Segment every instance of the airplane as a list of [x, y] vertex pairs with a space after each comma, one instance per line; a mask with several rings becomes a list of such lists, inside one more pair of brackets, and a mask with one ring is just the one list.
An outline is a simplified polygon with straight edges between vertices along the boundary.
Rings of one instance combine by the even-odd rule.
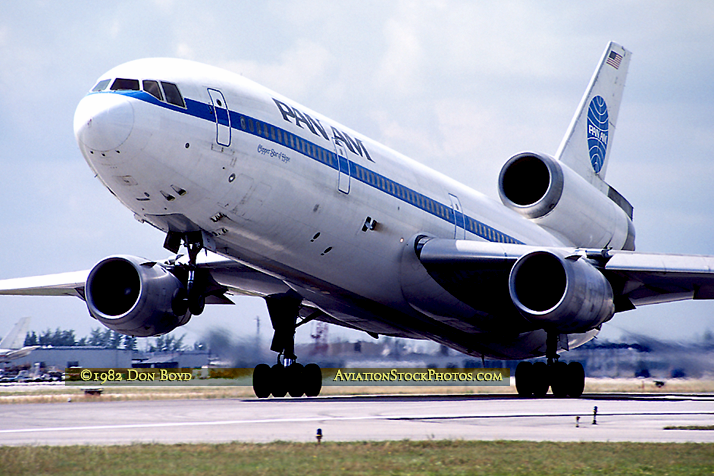
[[24, 346], [25, 338], [29, 328], [30, 317], [24, 317], [18, 321], [8, 334], [0, 341], [0, 362], [5, 363], [28, 355], [40, 346]]
[[523, 360], [545, 356], [546, 362], [519, 362], [514, 377], [519, 396], [540, 398], [551, 388], [555, 396], [577, 398], [583, 393], [585, 373], [580, 363], [560, 361], [560, 354], [590, 341], [615, 314], [646, 304], [678, 300], [714, 298], [714, 257], [636, 253], [632, 205], [605, 180], [631, 52], [611, 41], [606, 48], [555, 156], [527, 151], [509, 158], [498, 176], [501, 204], [241, 75], [181, 59], [141, 59], [120, 65], [103, 74], [75, 109], [74, 130], [81, 153], [100, 181], [135, 217], [165, 233], [164, 247], [176, 256], [163, 262], [124, 255], [105, 257], [89, 271], [0, 281], [0, 294], [71, 295], [85, 300], [91, 316], [111, 329], [132, 336], [153, 336], [169, 332], [203, 312], [206, 304], [229, 304], [233, 295], [261, 296], [266, 302], [274, 333], [270, 348], [278, 354], [276, 365], [259, 364], [254, 370], [253, 385], [257, 398], [319, 395], [322, 375], [318, 365], [298, 363], [294, 348], [295, 328], [314, 320], [380, 335], [432, 340], [473, 357]]

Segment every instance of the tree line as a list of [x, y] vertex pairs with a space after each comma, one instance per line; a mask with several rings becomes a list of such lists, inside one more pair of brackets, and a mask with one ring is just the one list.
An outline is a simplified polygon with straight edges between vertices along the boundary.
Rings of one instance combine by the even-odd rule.
[[[58, 327], [54, 332], [48, 328], [39, 334], [33, 331], [27, 333], [24, 342], [24, 346], [94, 346], [109, 349], [117, 349], [138, 350], [138, 338], [121, 334], [110, 329], [92, 328], [90, 335], [77, 339], [74, 330], [63, 330]], [[146, 352], [172, 352], [189, 350], [189, 346], [184, 343], [185, 333], [179, 337], [169, 334], [158, 337], [146, 339]], [[200, 343], [195, 343], [191, 348], [195, 350], [202, 350], [206, 347]]]

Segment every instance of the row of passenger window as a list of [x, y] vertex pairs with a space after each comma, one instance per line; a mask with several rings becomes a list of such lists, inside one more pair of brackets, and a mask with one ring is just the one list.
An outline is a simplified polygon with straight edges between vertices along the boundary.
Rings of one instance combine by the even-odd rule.
[[306, 155], [314, 159], [333, 167], [337, 166], [335, 154], [330, 152], [323, 148], [316, 146], [309, 141], [303, 139], [298, 136], [267, 123], [246, 116], [240, 115], [240, 126], [243, 131], [252, 133]]
[[[455, 220], [452, 209], [430, 198], [416, 192], [398, 183], [384, 177], [351, 161], [350, 166], [350, 174], [356, 179], [362, 181], [450, 222]], [[252, 133], [306, 155], [334, 168], [338, 168], [336, 154], [275, 126], [249, 117], [241, 115], [239, 119], [241, 130]], [[474, 220], [469, 217], [465, 217], [465, 225], [467, 230], [490, 241], [506, 243], [518, 243], [518, 241], [486, 225]]]
[[465, 222], [466, 230], [471, 232], [488, 240], [494, 242], [518, 244], [521, 242], [501, 232], [500, 232], [489, 226], [472, 219], [469, 217], [465, 217]]
[[[338, 168], [336, 154], [328, 151], [321, 147], [316, 146], [310, 142], [270, 124], [241, 115], [240, 120], [240, 126], [242, 130], [255, 134], [299, 152], [334, 168]], [[402, 199], [411, 204], [428, 211], [445, 220], [453, 220], [453, 210], [432, 199], [411, 190], [366, 168], [352, 162], [350, 172], [356, 179], [367, 183], [385, 192]]]
[[150, 94], [160, 101], [184, 108], [186, 107], [184, 100], [176, 84], [164, 81], [148, 80], [144, 80], [140, 81], [136, 79], [117, 78], [112, 81], [112, 79], [106, 79], [99, 81], [92, 90], [92, 92], [105, 91], [111, 82], [110, 90], [114, 91], [127, 90], [139, 91], [142, 90]]
[[404, 200], [441, 218], [447, 220], [452, 220], [452, 210], [438, 202], [430, 198], [416, 192], [402, 185], [373, 172], [361, 166], [354, 164], [353, 171], [353, 175], [358, 179], [376, 187], [392, 195]]
[[[352, 173], [356, 178], [392, 195], [402, 199], [409, 203], [429, 212], [445, 220], [453, 222], [455, 219], [453, 210], [437, 201], [416, 192], [402, 185], [373, 172], [359, 165], [354, 164]], [[518, 241], [505, 234], [494, 229], [469, 217], [465, 217], [465, 225], [467, 230], [490, 241], [505, 243], [519, 243]]]

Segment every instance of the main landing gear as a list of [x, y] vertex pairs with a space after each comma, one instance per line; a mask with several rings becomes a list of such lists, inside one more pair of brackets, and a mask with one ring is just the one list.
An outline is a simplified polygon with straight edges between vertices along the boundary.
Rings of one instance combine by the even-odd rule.
[[293, 292], [265, 297], [274, 332], [274, 336], [271, 345], [271, 350], [278, 352], [278, 362], [271, 367], [266, 364], [260, 364], [255, 367], [253, 377], [253, 387], [257, 398], [268, 398], [271, 394], [275, 397], [285, 397], [287, 393], [292, 397], [300, 397], [304, 395], [311, 397], [318, 396], [322, 386], [322, 376], [320, 368], [317, 364], [311, 363], [304, 366], [296, 361], [297, 357], [294, 352], [294, 337], [298, 313], [300, 309], [301, 297]]
[[567, 363], [558, 361], [558, 356], [556, 352], [558, 335], [549, 333], [547, 340], [547, 362], [537, 362], [533, 364], [529, 362], [520, 362], [517, 367], [515, 376], [517, 393], [522, 397], [530, 397], [543, 398], [550, 387], [554, 396], [561, 398], [567, 397], [576, 398], [580, 397], [584, 389], [585, 375], [583, 367], [579, 362], [573, 362]]
[[289, 363], [289, 359], [285, 359], [285, 363], [281, 363], [279, 358], [277, 363], [271, 367], [266, 364], [260, 364], [255, 367], [253, 377], [253, 386], [255, 394], [258, 398], [268, 398], [271, 394], [275, 397], [284, 397], [288, 394], [295, 398], [303, 396], [314, 397], [319, 395], [322, 385], [322, 376], [320, 367], [316, 364], [310, 363], [305, 366], [296, 362]]

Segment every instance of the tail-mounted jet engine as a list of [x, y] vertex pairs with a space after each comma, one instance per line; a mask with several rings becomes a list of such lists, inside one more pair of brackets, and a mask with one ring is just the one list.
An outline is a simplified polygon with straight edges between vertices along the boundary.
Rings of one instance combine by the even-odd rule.
[[543, 154], [525, 152], [516, 155], [507, 161], [499, 174], [499, 193], [502, 203], [535, 223], [559, 235], [572, 245], [580, 247], [634, 250], [635, 231], [632, 221], [632, 206], [618, 192], [603, 181], [597, 183], [603, 190], [598, 189], [563, 163]]
[[562, 334], [586, 332], [611, 319], [615, 311], [612, 288], [600, 271], [579, 255], [561, 256], [551, 251], [543, 250], [530, 252], [520, 257], [512, 267], [509, 277], [509, 291], [511, 299], [523, 316], [531, 322], [541, 324], [544, 329]]
[[107, 327], [123, 334], [141, 337], [147, 337], [166, 333], [188, 322], [191, 314], [187, 312], [186, 290], [181, 281], [164, 266], [132, 256], [113, 256], [100, 261], [90, 272], [85, 285], [85, 297], [90, 315]]

